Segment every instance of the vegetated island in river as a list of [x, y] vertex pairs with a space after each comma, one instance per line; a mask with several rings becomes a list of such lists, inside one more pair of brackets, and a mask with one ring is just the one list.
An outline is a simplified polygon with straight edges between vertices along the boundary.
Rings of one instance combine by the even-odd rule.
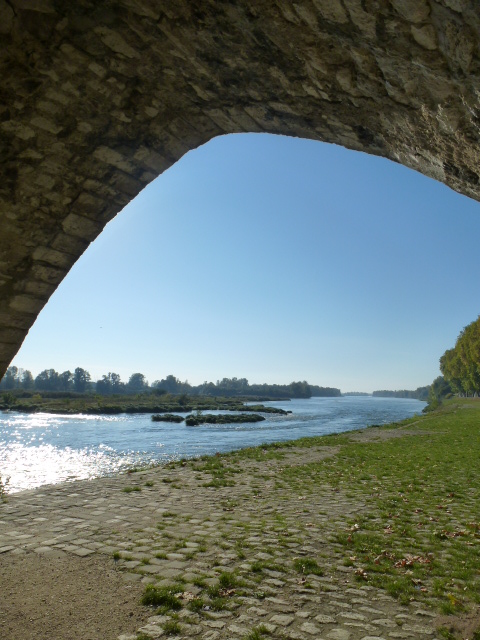
[[238, 403], [230, 407], [226, 407], [229, 412], [240, 411], [243, 413], [232, 414], [203, 414], [198, 409], [196, 415], [190, 414], [186, 418], [171, 413], [161, 414], [153, 414], [151, 420], [157, 422], [169, 422], [180, 423], [185, 420], [187, 426], [194, 426], [205, 423], [212, 424], [224, 424], [254, 422], [258, 422], [266, 419], [258, 414], [258, 412], [262, 413], [282, 415], [292, 414], [292, 411], [288, 411], [275, 407], [268, 407], [261, 404], [252, 405], [238, 404]]
[[152, 421], [157, 422], [165, 422], [180, 423], [184, 421], [184, 417], [177, 415], [169, 413], [165, 414], [153, 414], [151, 417]]
[[243, 423], [253, 423], [266, 420], [263, 416], [253, 413], [227, 414], [204, 414], [198, 413], [189, 415], [185, 419], [186, 426], [197, 426], [201, 424], [220, 424]]

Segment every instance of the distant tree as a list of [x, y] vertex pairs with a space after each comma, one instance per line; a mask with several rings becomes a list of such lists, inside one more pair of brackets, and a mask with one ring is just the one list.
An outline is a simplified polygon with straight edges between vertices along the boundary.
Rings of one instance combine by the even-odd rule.
[[120, 375], [116, 373], [109, 372], [108, 375], [103, 375], [101, 380], [97, 380], [96, 385], [96, 392], [102, 395], [107, 395], [124, 393], [125, 389], [125, 385], [121, 381]]
[[427, 401], [429, 397], [430, 385], [429, 386], [419, 387], [415, 390], [376, 390], [372, 392], [373, 397], [381, 397], [404, 398], [408, 398], [417, 399], [423, 401]]
[[[324, 387], [316, 385], [309, 385], [312, 397], [340, 397], [342, 394], [340, 390], [341, 389], [329, 387]], [[364, 395], [369, 395], [368, 393]]]
[[15, 389], [18, 385], [18, 378], [17, 380], [18, 372], [18, 368], [15, 366], [10, 366], [7, 370], [2, 381], [3, 383], [2, 387], [7, 390]]
[[87, 386], [91, 379], [90, 373], [82, 368], [78, 367], [74, 370], [73, 379], [73, 388], [75, 392], [79, 393], [83, 393], [87, 390]]
[[[245, 378], [239, 378], [241, 379], [235, 377], [231, 378], [224, 378], [221, 380], [217, 380], [215, 394], [230, 397], [244, 395], [248, 392], [249, 386], [248, 380]], [[204, 387], [209, 385], [209, 383], [204, 383]]]
[[195, 388], [194, 389], [195, 392], [201, 395], [205, 395], [214, 396], [218, 393], [217, 389], [214, 383], [212, 382], [205, 381], [204, 383]]
[[35, 379], [35, 388], [39, 390], [48, 391], [54, 391], [59, 390], [59, 374], [53, 369], [48, 369], [50, 370], [45, 370], [39, 373]]
[[168, 393], [181, 393], [182, 389], [182, 385], [181, 381], [176, 378], [176, 377], [172, 375], [168, 375], [165, 379], [160, 380], [157, 385], [159, 387], [163, 389]]
[[118, 394], [124, 393], [125, 391], [125, 386], [121, 379], [120, 375], [116, 373], [109, 373], [110, 381], [111, 379], [112, 388], [112, 392]]
[[73, 374], [68, 370], [59, 374], [58, 379], [58, 390], [63, 391], [69, 391], [71, 388], [73, 380]]
[[289, 385], [291, 392], [291, 397], [296, 398], [311, 398], [311, 391], [309, 386], [307, 382], [303, 381], [304, 382], [293, 382]]
[[102, 378], [96, 381], [96, 392], [101, 395], [109, 395], [112, 393], [111, 386], [111, 382], [107, 375], [103, 375]]
[[25, 370], [23, 373], [21, 380], [21, 387], [26, 390], [30, 390], [34, 388], [34, 380], [32, 374], [29, 370]]
[[144, 375], [140, 373], [133, 373], [130, 377], [126, 387], [128, 393], [140, 393], [144, 391], [148, 388], [148, 383]]
[[151, 387], [152, 391], [153, 394], [159, 396], [164, 395], [168, 392], [167, 391], [161, 387], [161, 381], [157, 380], [152, 383]]

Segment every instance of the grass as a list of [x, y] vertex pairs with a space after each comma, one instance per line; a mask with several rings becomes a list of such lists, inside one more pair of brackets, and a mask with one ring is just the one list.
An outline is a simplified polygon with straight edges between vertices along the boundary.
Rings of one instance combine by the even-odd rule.
[[283, 565], [279, 565], [279, 564], [272, 561], [260, 560], [262, 561], [256, 561], [251, 564], [251, 571], [254, 573], [262, 573], [265, 569], [272, 571], [283, 572], [282, 573], [286, 571], [286, 569]]
[[294, 569], [297, 571], [307, 575], [312, 574], [320, 576], [324, 576], [324, 572], [314, 559], [308, 558], [295, 558], [293, 562]]
[[192, 612], [198, 613], [203, 610], [203, 606], [204, 607], [206, 603], [205, 602], [202, 598], [195, 598], [189, 602], [188, 607]]
[[228, 572], [222, 572], [219, 577], [217, 584], [211, 586], [207, 588], [207, 593], [212, 600], [222, 598], [229, 592], [235, 589], [235, 587], [240, 586], [242, 583], [234, 573]]
[[7, 494], [7, 486], [9, 482], [10, 478], [7, 477], [6, 479], [2, 480], [2, 476], [0, 474], [0, 502], [6, 503], [8, 501]]
[[[478, 549], [480, 534], [477, 505], [480, 495], [480, 477], [477, 472], [480, 455], [480, 403], [455, 401], [447, 404], [442, 410], [422, 419], [419, 427], [430, 432], [372, 443], [345, 442], [338, 454], [319, 463], [287, 468], [283, 472], [283, 477], [290, 485], [322, 483], [347, 491], [367, 503], [367, 508], [333, 537], [344, 549], [344, 564], [355, 567], [356, 580], [384, 589], [403, 604], [419, 599], [445, 613], [459, 613], [466, 607], [480, 603], [480, 595], [477, 588], [480, 572], [480, 555]], [[415, 418], [403, 422], [400, 426], [412, 426]]]
[[225, 597], [215, 597], [210, 600], [209, 605], [210, 609], [217, 612], [222, 611], [228, 608], [228, 599]]
[[122, 489], [122, 492], [128, 493], [135, 492], [139, 492], [141, 491], [141, 487], [137, 486], [127, 486]]
[[[480, 478], [478, 463], [480, 456], [480, 404], [479, 400], [448, 402], [443, 409], [426, 416], [379, 428], [379, 432], [396, 436], [395, 430], [409, 429], [403, 437], [380, 438], [376, 440], [355, 441], [346, 435], [313, 438], [200, 459], [189, 464], [199, 472], [208, 474], [219, 483], [236, 479], [251, 481], [244, 493], [236, 491], [234, 503], [223, 494], [220, 505], [227, 513], [207, 537], [190, 536], [198, 545], [191, 553], [206, 554], [206, 565], [220, 571], [219, 560], [213, 553], [213, 537], [216, 551], [230, 549], [235, 561], [231, 571], [222, 571], [213, 586], [200, 576], [193, 581], [201, 590], [198, 597], [184, 605], [193, 613], [208, 617], [208, 612], [234, 608], [237, 596], [261, 598], [271, 593], [270, 584], [261, 592], [269, 571], [281, 573], [301, 589], [330, 590], [330, 586], [307, 576], [334, 573], [342, 564], [351, 570], [348, 581], [381, 589], [405, 605], [414, 602], [446, 614], [459, 615], [480, 605], [477, 585], [480, 578], [480, 522], [479, 518]], [[186, 587], [150, 587], [150, 597], [162, 614], [180, 610], [182, 603], [175, 594]], [[337, 513], [315, 507], [321, 486], [332, 488], [356, 510]], [[261, 471], [265, 459], [272, 459], [270, 481], [273, 477], [282, 486], [273, 499], [286, 509], [281, 513], [265, 501], [270, 500]], [[312, 463], [302, 459], [302, 448], [337, 447], [336, 454]], [[163, 557], [163, 552], [182, 549], [189, 536], [174, 536], [162, 532], [162, 544], [157, 557]], [[260, 496], [258, 503], [262, 516], [245, 518], [242, 508], [245, 502], [251, 503], [251, 490]], [[254, 559], [250, 554], [257, 545], [248, 536], [262, 537], [262, 551], [273, 556]], [[162, 520], [173, 532], [172, 518], [180, 515], [165, 511]], [[267, 633], [255, 627], [246, 638], [257, 640]], [[248, 469], [243, 477], [238, 475], [237, 466]], [[307, 556], [294, 557], [299, 551], [299, 544]], [[319, 547], [318, 534], [326, 534]]]
[[241, 582], [236, 575], [230, 572], [222, 572], [219, 577], [218, 583], [221, 589], [229, 589], [237, 587], [235, 586], [240, 586]]
[[176, 594], [183, 592], [184, 586], [180, 584], [175, 584], [168, 586], [155, 586], [149, 583], [146, 587], [141, 600], [142, 605], [160, 607], [160, 613], [166, 613], [170, 611], [177, 611], [182, 608], [182, 604]]
[[174, 620], [169, 620], [162, 625], [163, 630], [164, 630], [166, 635], [180, 635], [181, 631], [181, 628], [179, 624]]
[[205, 588], [206, 586], [205, 578], [201, 577], [196, 577], [195, 579], [194, 577], [193, 584], [196, 586], [200, 588]]
[[245, 636], [244, 636], [243, 640], [261, 640], [263, 639], [265, 635], [270, 635], [270, 632], [265, 625], [260, 625], [260, 626], [253, 628], [250, 633]]
[[211, 480], [203, 484], [202, 486], [207, 487], [217, 488], [233, 486], [237, 483], [229, 476], [242, 473], [242, 469], [231, 466], [225, 466], [223, 456], [211, 456], [213, 457], [205, 458], [203, 457], [199, 460], [205, 464], [198, 464], [193, 467], [195, 471], [211, 474]]
[[455, 635], [451, 632], [445, 627], [439, 627], [441, 628], [437, 629], [437, 633], [440, 638], [444, 638], [446, 640], [456, 640]]

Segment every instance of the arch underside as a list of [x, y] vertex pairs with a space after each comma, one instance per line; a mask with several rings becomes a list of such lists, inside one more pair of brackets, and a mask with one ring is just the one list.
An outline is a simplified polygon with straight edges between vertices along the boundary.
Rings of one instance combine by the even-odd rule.
[[479, 201], [480, 75], [479, 35], [480, 19], [475, 0], [276, 0], [186, 1], [114, 0], [98, 3], [85, 0], [0, 0], [1, 68], [0, 141], [2, 176], [0, 183], [0, 376], [5, 371], [36, 317], [72, 265], [106, 225], [138, 192], [188, 151], [219, 135], [236, 132], [269, 132], [330, 142], [392, 159], [436, 179]]

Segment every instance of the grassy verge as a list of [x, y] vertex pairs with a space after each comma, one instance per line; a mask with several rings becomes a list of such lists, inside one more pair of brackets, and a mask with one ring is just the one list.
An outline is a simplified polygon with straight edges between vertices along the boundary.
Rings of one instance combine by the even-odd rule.
[[375, 442], [344, 442], [338, 454], [318, 463], [287, 468], [281, 473], [290, 486], [312, 491], [316, 483], [326, 483], [366, 502], [366, 506], [348, 525], [344, 531], [337, 531], [332, 540], [343, 548], [344, 564], [355, 568], [357, 580], [382, 588], [405, 604], [415, 600], [422, 601], [446, 614], [456, 614], [480, 602], [478, 586], [480, 579], [480, 402], [466, 402], [450, 401], [440, 411], [416, 421], [405, 421], [404, 425], [413, 424], [409, 431], [417, 434]]
[[[243, 599], [264, 600], [268, 595], [297, 596], [367, 585], [386, 591], [402, 605], [415, 604], [395, 619], [400, 628], [410, 612], [428, 609], [465, 622], [467, 613], [476, 625], [475, 611], [480, 604], [480, 472], [480, 401], [452, 401], [434, 413], [375, 429], [266, 445], [225, 454], [169, 463], [166, 471], [176, 476], [185, 465], [191, 472], [189, 488], [205, 496], [205, 525], [194, 517], [191, 530], [181, 513], [165, 512], [158, 526], [158, 559], [167, 559], [169, 554], [186, 548], [186, 558], [200, 562], [196, 568], [203, 575], [193, 580], [193, 594], [186, 572], [184, 584], [166, 585], [164, 580], [147, 597], [158, 612], [173, 616], [180, 601], [183, 615], [207, 618], [217, 612], [243, 606]], [[256, 627], [245, 637], [251, 640], [262, 638], [269, 629]], [[452, 638], [465, 637], [448, 629], [437, 637]], [[182, 539], [174, 535], [178, 523], [183, 524]], [[213, 509], [214, 518], [208, 519], [209, 509]], [[225, 573], [223, 561], [227, 562], [229, 570]]]

